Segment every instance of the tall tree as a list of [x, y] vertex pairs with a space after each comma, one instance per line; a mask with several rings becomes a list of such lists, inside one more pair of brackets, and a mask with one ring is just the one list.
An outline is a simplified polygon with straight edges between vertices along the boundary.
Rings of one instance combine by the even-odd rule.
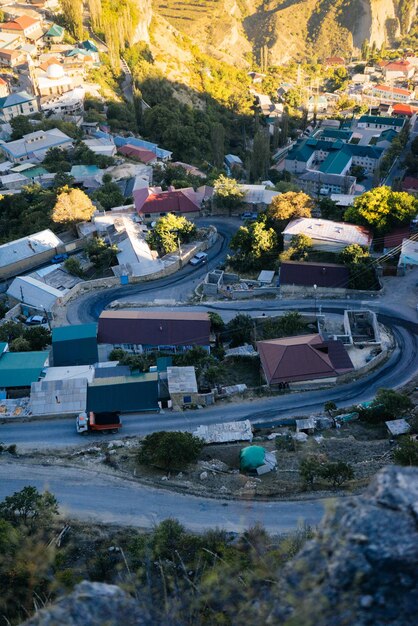
[[314, 206], [313, 198], [302, 192], [296, 192], [290, 191], [274, 197], [267, 211], [268, 217], [276, 221], [284, 221], [299, 217], [311, 217], [311, 212]]
[[57, 200], [52, 212], [52, 218], [55, 223], [58, 223], [73, 226], [78, 222], [90, 220], [95, 210], [95, 208], [90, 199], [84, 192], [79, 189], [73, 189], [69, 187], [63, 187], [57, 198]]
[[418, 200], [408, 193], [394, 191], [388, 186], [377, 187], [359, 196], [354, 202], [353, 206], [348, 208], [343, 216], [345, 221], [369, 227], [377, 233], [383, 234], [391, 230], [391, 228], [404, 223], [407, 223], [418, 214]]
[[216, 123], [211, 126], [211, 134], [212, 156], [213, 165], [217, 168], [221, 168], [223, 163], [225, 151], [225, 130], [222, 124]]
[[259, 130], [254, 138], [253, 148], [251, 162], [251, 176], [253, 180], [261, 180], [267, 178], [267, 174], [270, 160], [270, 141], [268, 132], [264, 130]]
[[93, 30], [97, 31], [101, 29], [102, 15], [102, 7], [101, 0], [88, 0], [88, 6]]
[[224, 207], [230, 211], [235, 208], [236, 208], [242, 203], [244, 196], [243, 192], [240, 189], [236, 180], [221, 174], [218, 179], [214, 181], [214, 196], [217, 206]]
[[73, 36], [78, 40], [82, 39], [83, 35], [83, 4], [82, 0], [60, 0], [60, 6], [68, 29]]

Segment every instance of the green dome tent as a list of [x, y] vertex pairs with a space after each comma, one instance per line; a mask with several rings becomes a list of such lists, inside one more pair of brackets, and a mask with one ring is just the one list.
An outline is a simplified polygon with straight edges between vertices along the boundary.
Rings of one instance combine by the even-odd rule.
[[254, 471], [265, 463], [265, 449], [260, 446], [254, 445], [242, 449], [240, 453], [240, 467], [241, 471]]

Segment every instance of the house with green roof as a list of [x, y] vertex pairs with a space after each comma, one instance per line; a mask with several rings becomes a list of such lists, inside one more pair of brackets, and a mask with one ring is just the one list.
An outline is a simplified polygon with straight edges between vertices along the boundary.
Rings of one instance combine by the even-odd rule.
[[45, 41], [51, 44], [56, 44], [62, 42], [65, 34], [65, 29], [61, 26], [56, 24], [52, 24], [48, 31], [45, 33], [44, 38]]
[[0, 390], [5, 391], [8, 398], [21, 397], [25, 395], [29, 395], [31, 384], [38, 381], [41, 377], [42, 371], [46, 366], [48, 362], [49, 352], [45, 351], [23, 352], [8, 352], [4, 351], [0, 353]]
[[359, 118], [357, 125], [358, 128], [364, 128], [383, 131], [384, 130], [393, 129], [398, 132], [402, 129], [405, 124], [405, 119], [397, 118], [393, 117], [379, 116], [364, 115]]

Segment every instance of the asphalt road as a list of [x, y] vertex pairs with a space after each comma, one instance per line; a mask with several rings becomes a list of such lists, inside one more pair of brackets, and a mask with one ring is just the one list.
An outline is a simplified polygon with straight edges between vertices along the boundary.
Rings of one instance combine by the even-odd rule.
[[[372, 399], [379, 388], [383, 387], [396, 388], [404, 384], [414, 375], [418, 373], [418, 338], [416, 334], [417, 323], [402, 317], [397, 317], [398, 312], [377, 303], [368, 303], [368, 306], [377, 310], [380, 321], [391, 327], [398, 345], [385, 363], [379, 368], [365, 376], [351, 382], [320, 390], [286, 394], [249, 401], [221, 404], [203, 409], [178, 413], [170, 412], [124, 415], [122, 433], [111, 438], [144, 435], [157, 430], [187, 430], [192, 431], [201, 424], [208, 424], [226, 421], [250, 419], [252, 423], [273, 423], [299, 415], [307, 415], [321, 411], [326, 401], [333, 400], [340, 408]], [[19, 448], [27, 450], [38, 449], [81, 446], [86, 444], [87, 439], [76, 434], [73, 417], [57, 420], [39, 420], [24, 422], [8, 422], [0, 425], [0, 440], [7, 444], [17, 444]], [[309, 309], [313, 307], [308, 301], [294, 301], [288, 302], [266, 301], [263, 305], [263, 311], [273, 311], [285, 308]], [[323, 301], [322, 310], [336, 312], [343, 310], [346, 303], [338, 301]], [[248, 302], [240, 302], [241, 311], [257, 313], [260, 303]], [[209, 307], [221, 313], [233, 309], [234, 304], [227, 302]], [[87, 441], [101, 440], [105, 435], [90, 434]], [[352, 306], [360, 304], [350, 300]]]
[[0, 500], [29, 484], [41, 490], [48, 489], [57, 497], [62, 514], [85, 520], [148, 528], [170, 517], [176, 518], [189, 529], [199, 533], [217, 527], [233, 532], [241, 532], [257, 523], [261, 524], [272, 534], [284, 533], [294, 529], [301, 524], [316, 526], [322, 519], [327, 501], [319, 500], [280, 502], [222, 500], [208, 499], [174, 493], [167, 490], [148, 488], [137, 483], [101, 475], [97, 472], [53, 466], [48, 467], [0, 462]]

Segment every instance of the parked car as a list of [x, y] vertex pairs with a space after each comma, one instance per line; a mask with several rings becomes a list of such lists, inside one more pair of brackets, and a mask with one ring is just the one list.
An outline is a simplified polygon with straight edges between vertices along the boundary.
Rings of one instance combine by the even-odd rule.
[[39, 315], [32, 315], [27, 318], [25, 322], [26, 325], [32, 326], [46, 324], [47, 322], [47, 318]]
[[197, 265], [205, 264], [207, 261], [207, 257], [208, 257], [207, 253], [202, 252], [198, 252], [195, 256], [190, 259], [189, 263], [194, 266], [199, 266]]
[[60, 263], [68, 259], [69, 255], [67, 253], [63, 253], [61, 254], [57, 254], [51, 259], [51, 263], [56, 264]]
[[258, 217], [258, 214], [255, 212], [245, 212], [241, 214], [241, 219], [245, 221], [256, 221]]

